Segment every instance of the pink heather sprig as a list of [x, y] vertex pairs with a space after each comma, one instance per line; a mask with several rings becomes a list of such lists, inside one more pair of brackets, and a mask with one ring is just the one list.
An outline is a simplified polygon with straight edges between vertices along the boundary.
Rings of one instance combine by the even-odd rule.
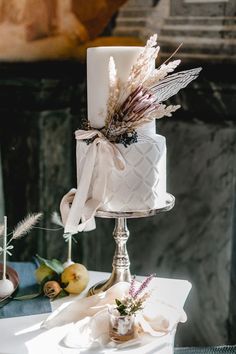
[[135, 299], [146, 289], [153, 278], [154, 278], [155, 274], [152, 274], [145, 279], [137, 290], [138, 291], [134, 292], [133, 296], [131, 296]]
[[115, 307], [118, 312], [123, 316], [130, 316], [130, 315], [142, 310], [144, 308], [144, 304], [147, 299], [150, 295], [151, 294], [147, 291], [143, 294], [142, 295], [143, 292], [148, 286], [150, 282], [155, 275], [156, 274], [151, 274], [153, 275], [148, 276], [142, 283], [136, 291], [135, 282], [135, 276], [132, 278], [131, 283], [129, 289], [128, 295], [123, 298], [124, 299], [118, 300], [120, 299], [115, 299], [116, 307]]
[[133, 299], [135, 292], [136, 292], [135, 287], [136, 276], [132, 276], [134, 277], [132, 278], [129, 290], [129, 294], [131, 298], [132, 297]]

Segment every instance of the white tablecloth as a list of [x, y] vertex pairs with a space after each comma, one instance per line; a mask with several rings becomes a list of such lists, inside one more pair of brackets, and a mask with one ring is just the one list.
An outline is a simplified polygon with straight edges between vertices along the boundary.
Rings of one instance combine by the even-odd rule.
[[[65, 348], [62, 342], [63, 338], [70, 328], [70, 324], [54, 328], [50, 330], [41, 329], [40, 326], [43, 320], [47, 318], [49, 314], [36, 315], [3, 319], [0, 320], [0, 354], [77, 354], [81, 353], [86, 354], [106, 354], [110, 353], [133, 354], [163, 354], [172, 353], [174, 337], [174, 333], [164, 337], [163, 342], [159, 339], [155, 339], [150, 343], [141, 347], [132, 347], [118, 350], [114, 348], [99, 351], [86, 350], [80, 351], [76, 349]], [[166, 288], [166, 294], [173, 294], [178, 287], [176, 294], [178, 304], [183, 298], [183, 305], [191, 287], [190, 282], [183, 280], [179, 280], [159, 278], [160, 288]], [[97, 282], [108, 278], [109, 274], [100, 272], [90, 271], [90, 281], [88, 287], [80, 296], [84, 297], [88, 289]], [[73, 295], [65, 298], [59, 299], [52, 302], [52, 309], [55, 310], [60, 306], [69, 302], [73, 301]]]

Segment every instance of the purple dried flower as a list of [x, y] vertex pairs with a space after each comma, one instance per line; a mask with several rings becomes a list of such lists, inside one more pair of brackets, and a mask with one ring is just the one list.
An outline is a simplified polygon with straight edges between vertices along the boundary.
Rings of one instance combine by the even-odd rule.
[[121, 315], [124, 316], [134, 314], [139, 311], [140, 311], [144, 308], [144, 304], [147, 299], [150, 295], [148, 291], [141, 295], [141, 294], [148, 286], [150, 282], [155, 275], [153, 274], [152, 274], [144, 280], [138, 289], [139, 290], [136, 290], [135, 285], [135, 276], [132, 278], [128, 294], [127, 296], [120, 300], [119, 299], [115, 299], [116, 304], [116, 308]]
[[133, 299], [135, 292], [135, 284], [136, 276], [132, 276], [134, 277], [132, 278], [129, 290], [129, 294]]
[[152, 274], [146, 278], [142, 283], [136, 292], [134, 293], [133, 298], [135, 299], [146, 289], [150, 282], [153, 278], [155, 275], [156, 274]]

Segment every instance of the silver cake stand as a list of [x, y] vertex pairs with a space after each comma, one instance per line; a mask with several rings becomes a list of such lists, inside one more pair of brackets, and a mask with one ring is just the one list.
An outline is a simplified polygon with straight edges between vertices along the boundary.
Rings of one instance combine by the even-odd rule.
[[153, 216], [159, 213], [168, 211], [172, 209], [175, 203], [175, 199], [173, 195], [167, 193], [166, 197], [167, 196], [165, 204], [159, 208], [150, 210], [131, 212], [117, 212], [101, 211], [97, 211], [96, 217], [107, 218], [115, 218], [115, 227], [113, 232], [113, 236], [116, 243], [116, 247], [112, 265], [113, 269], [111, 275], [109, 279], [98, 283], [91, 287], [88, 292], [88, 296], [89, 296], [105, 291], [116, 283], [124, 281], [125, 282], [131, 282], [130, 264], [129, 257], [126, 246], [126, 243], [129, 237], [129, 231], [127, 227], [127, 219], [134, 218], [139, 218]]

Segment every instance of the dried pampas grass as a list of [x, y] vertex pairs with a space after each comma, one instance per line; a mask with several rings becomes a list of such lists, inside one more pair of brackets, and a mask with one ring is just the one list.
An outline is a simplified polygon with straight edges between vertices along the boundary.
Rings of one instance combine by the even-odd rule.
[[59, 215], [55, 210], [52, 214], [51, 219], [52, 223], [53, 223], [64, 228], [64, 225]]
[[153, 118], [152, 116], [149, 118], [158, 119], [159, 119], [165, 116], [170, 117], [172, 116], [172, 113], [179, 109], [182, 106], [178, 105], [171, 105], [167, 106], [163, 104], [160, 104], [158, 109], [153, 113]]
[[131, 91], [138, 85], [142, 84], [148, 77], [152, 71], [153, 69], [152, 65], [154, 60], [156, 59], [159, 51], [160, 47], [156, 47], [157, 43], [157, 34], [154, 34], [154, 35], [150, 37], [142, 51], [140, 53], [137, 59], [135, 64], [131, 67], [131, 71], [128, 79], [128, 83], [127, 88]]
[[18, 223], [13, 231], [13, 234], [12, 239], [18, 239], [28, 233], [41, 218], [42, 217], [42, 213], [33, 213], [35, 214], [30, 214], [24, 219]]
[[153, 70], [153, 71], [148, 79], [144, 82], [144, 86], [146, 87], [150, 87], [166, 77], [169, 73], [174, 71], [176, 68], [181, 62], [181, 60], [176, 60], [171, 62], [170, 62], [167, 64], [162, 64], [160, 68], [158, 69]]

